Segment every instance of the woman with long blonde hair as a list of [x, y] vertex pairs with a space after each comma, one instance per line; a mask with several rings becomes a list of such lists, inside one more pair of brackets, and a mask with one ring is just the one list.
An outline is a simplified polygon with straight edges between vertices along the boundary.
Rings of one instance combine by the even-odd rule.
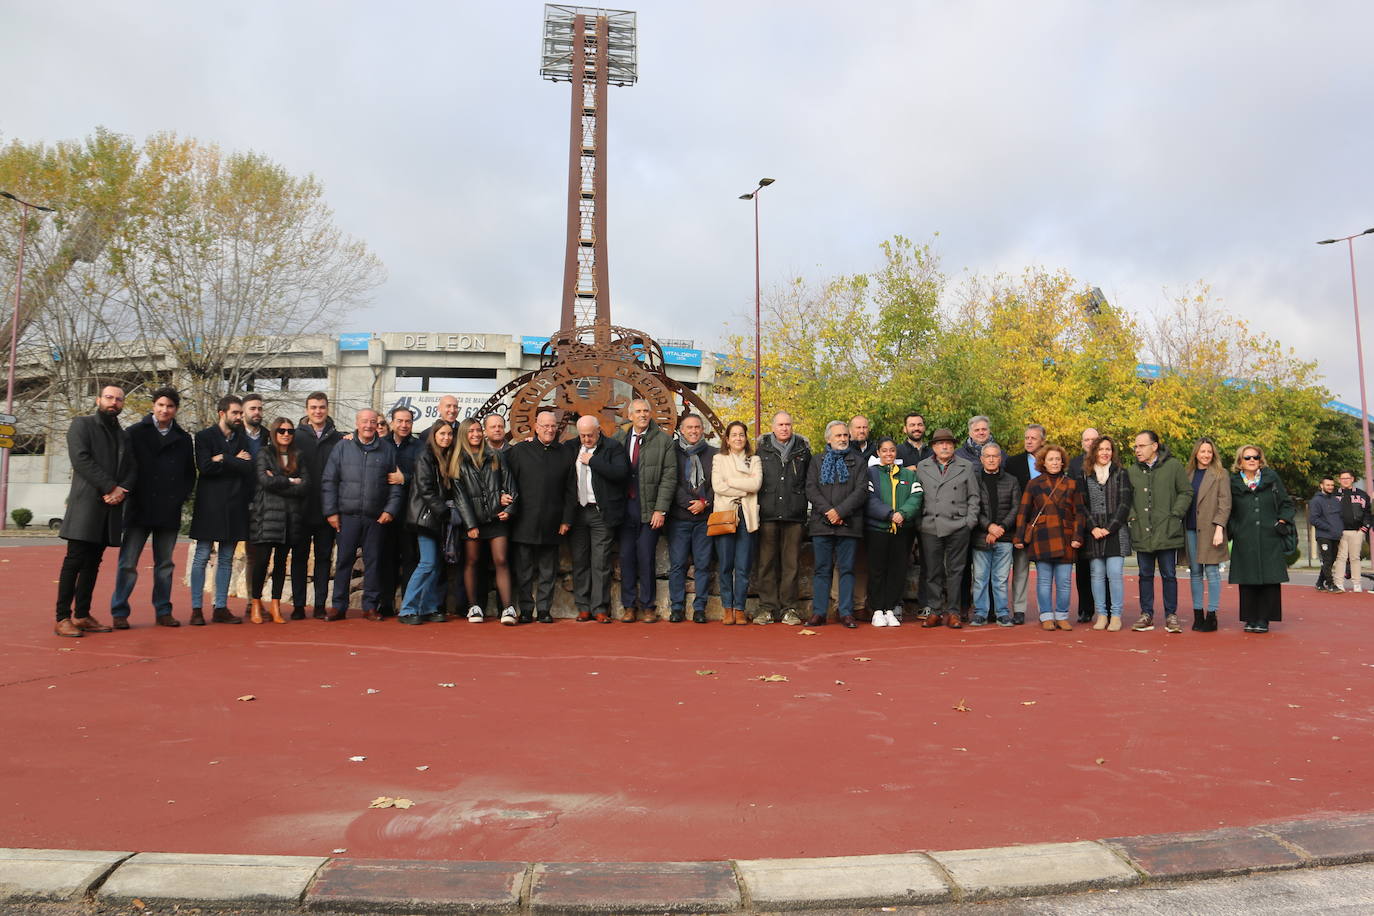
[[[483, 541], [489, 545], [498, 594], [503, 608], [500, 617], [502, 625], [518, 625], [518, 613], [513, 603], [510, 571], [508, 562], [509, 524], [517, 494], [514, 481], [502, 454], [493, 449], [486, 439], [482, 424], [474, 418], [468, 418], [460, 424], [451, 473], [454, 480], [458, 507], [467, 531], [464, 582], [470, 601], [479, 602], [477, 579]], [[483, 623], [484, 613], [480, 604], [474, 603], [469, 607], [468, 620], [472, 623]]]

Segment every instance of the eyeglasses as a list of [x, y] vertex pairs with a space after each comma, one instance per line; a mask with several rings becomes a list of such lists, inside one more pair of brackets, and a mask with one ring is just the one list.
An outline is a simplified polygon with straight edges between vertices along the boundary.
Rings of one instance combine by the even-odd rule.
[[275, 431], [277, 435], [294, 436], [295, 434], [295, 428], [281, 428]]
[[1252, 454], [1241, 456], [1241, 460], [1246, 461], [1255, 461], [1259, 460], [1260, 455]]

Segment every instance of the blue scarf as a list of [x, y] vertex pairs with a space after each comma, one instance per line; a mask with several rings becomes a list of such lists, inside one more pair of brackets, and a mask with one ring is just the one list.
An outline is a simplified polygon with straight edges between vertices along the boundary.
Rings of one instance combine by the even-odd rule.
[[827, 445], [823, 458], [819, 479], [821, 484], [843, 484], [849, 482], [849, 469], [844, 457], [847, 452], [835, 451], [831, 446]]

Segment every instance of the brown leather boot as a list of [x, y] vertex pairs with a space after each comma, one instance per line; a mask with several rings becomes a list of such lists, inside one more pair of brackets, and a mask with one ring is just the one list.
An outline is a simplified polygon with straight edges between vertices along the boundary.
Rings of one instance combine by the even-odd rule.
[[217, 607], [212, 610], [211, 622], [216, 623], [239, 624], [243, 623], [243, 618], [234, 614], [226, 607]]
[[263, 624], [262, 607], [260, 599], [254, 598], [250, 600], [249, 613], [249, 620], [254, 624]]
[[206, 622], [203, 615], [202, 609], [193, 608], [188, 622], [190, 626], [205, 626]]
[[731, 608], [723, 608], [722, 613], [722, 625], [735, 625], [735, 610]]
[[269, 611], [273, 622], [277, 624], [284, 624], [287, 622], [282, 615], [281, 608], [281, 603], [279, 599], [272, 599], [270, 604]]

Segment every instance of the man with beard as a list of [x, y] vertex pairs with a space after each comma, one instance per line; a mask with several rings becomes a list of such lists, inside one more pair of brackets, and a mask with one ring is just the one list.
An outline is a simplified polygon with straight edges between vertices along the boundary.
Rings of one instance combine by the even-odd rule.
[[194, 441], [196, 464], [199, 477], [190, 531], [196, 545], [191, 571], [191, 626], [206, 625], [202, 610], [206, 569], [212, 550], [217, 546], [215, 578], [211, 622], [241, 624], [243, 619], [229, 612], [227, 601], [235, 551], [239, 542], [248, 539], [249, 509], [255, 481], [255, 466], [243, 433], [243, 402], [238, 396], [226, 395], [217, 404], [218, 423], [197, 433]]
[[119, 427], [118, 420], [126, 395], [121, 387], [111, 385], [101, 388], [94, 414], [74, 419], [67, 433], [67, 448], [73, 475], [60, 535], [68, 543], [58, 582], [55, 635], [79, 638], [88, 632], [105, 633], [113, 630], [90, 616], [92, 595], [105, 547], [120, 545], [125, 500], [135, 484], [137, 470], [136, 461], [127, 432]]
[[714, 501], [712, 486], [712, 466], [717, 450], [705, 443], [703, 419], [695, 414], [688, 414], [679, 424], [676, 448], [678, 468], [677, 484], [668, 522], [670, 568], [669, 572], [670, 622], [685, 621], [687, 569], [690, 563], [694, 571], [694, 622], [705, 624], [712, 546], [707, 530], [710, 511]]
[[129, 628], [130, 600], [138, 579], [139, 562], [148, 539], [153, 542], [154, 578], [151, 597], [157, 625], [175, 628], [179, 623], [172, 614], [173, 554], [181, 524], [182, 508], [194, 489], [196, 476], [192, 437], [175, 420], [180, 404], [180, 395], [174, 388], [165, 387], [154, 391], [151, 413], [127, 431], [139, 473], [125, 507], [125, 524], [111, 609], [113, 628], [121, 630]]
[[910, 412], [904, 419], [904, 440], [897, 445], [897, 462], [903, 466], [914, 469], [918, 463], [933, 454], [930, 445], [925, 441], [926, 425], [923, 415], [917, 412]]
[[534, 439], [511, 444], [505, 456], [524, 507], [511, 522], [510, 537], [515, 549], [516, 561], [514, 565], [519, 623], [528, 623], [537, 618], [540, 623], [554, 623], [551, 611], [560, 547], [573, 521], [566, 498], [569, 477], [572, 470], [571, 454], [558, 442], [558, 416], [553, 410], [542, 410], [535, 417]]
[[409, 492], [421, 446], [420, 439], [412, 434], [414, 414], [409, 407], [399, 406], [391, 409], [389, 431], [385, 437], [395, 449], [395, 466], [388, 477], [388, 483], [402, 486], [402, 507], [396, 520], [383, 528], [380, 568], [381, 583], [378, 611], [383, 618], [395, 616], [397, 590], [403, 595], [410, 578], [419, 560], [417, 534], [405, 525], [405, 514], [409, 499]]
[[1337, 592], [1341, 591], [1335, 584], [1332, 572], [1335, 559], [1343, 532], [1343, 518], [1340, 501], [1336, 494], [1335, 480], [1325, 476], [1320, 483], [1319, 489], [1308, 502], [1308, 524], [1314, 529], [1321, 564], [1316, 584], [1316, 591]]

